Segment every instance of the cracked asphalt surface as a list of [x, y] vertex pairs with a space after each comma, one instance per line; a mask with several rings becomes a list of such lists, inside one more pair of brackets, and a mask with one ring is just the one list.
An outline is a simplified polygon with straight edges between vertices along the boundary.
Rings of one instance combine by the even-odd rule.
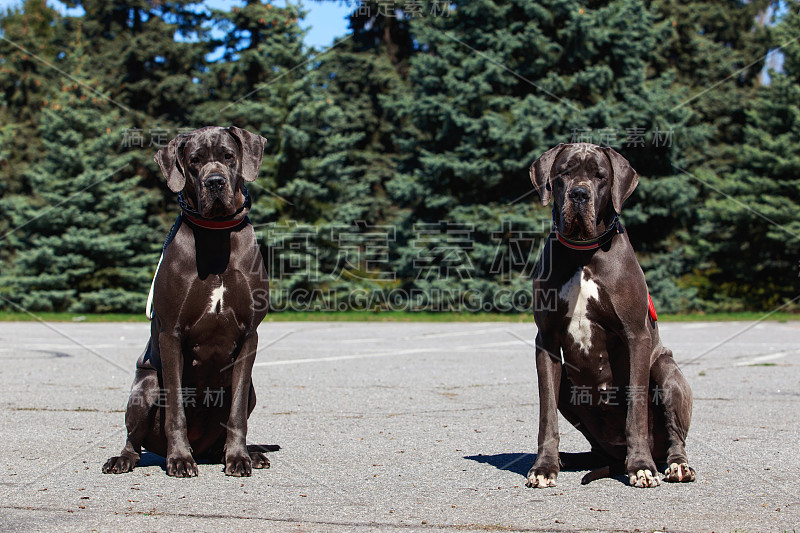
[[[137, 358], [147, 341], [149, 324], [0, 323], [0, 531], [200, 531], [225, 530], [302, 531], [794, 531], [800, 529], [800, 427], [797, 416], [800, 405], [800, 322], [661, 323], [662, 342], [672, 349], [694, 391], [694, 416], [687, 443], [690, 462], [698, 473], [697, 483], [638, 489], [627, 486], [623, 477], [579, 485], [586, 469], [563, 470], [554, 489], [526, 489], [524, 477], [535, 459], [538, 405], [533, 348], [536, 327], [532, 323], [398, 323], [264, 322], [259, 330], [261, 349], [252, 374], [259, 402], [249, 421], [248, 443], [281, 447], [267, 454], [273, 466], [248, 478], [226, 478], [219, 464], [201, 464], [198, 478], [173, 479], [164, 474], [164, 459], [147, 453], [132, 474], [102, 475], [101, 465], [125, 444], [124, 412]], [[588, 442], [561, 418], [561, 452], [588, 452]]]

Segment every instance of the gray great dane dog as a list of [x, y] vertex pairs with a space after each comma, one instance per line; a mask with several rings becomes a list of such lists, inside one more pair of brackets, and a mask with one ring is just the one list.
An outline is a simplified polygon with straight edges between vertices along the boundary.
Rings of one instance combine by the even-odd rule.
[[267, 457], [258, 451], [249, 452], [246, 445], [247, 420], [256, 402], [251, 376], [258, 340], [256, 329], [267, 313], [268, 278], [253, 228], [247, 216], [250, 206], [245, 183], [256, 180], [267, 139], [236, 127], [205, 127], [175, 138], [154, 156], [172, 191], [178, 193], [182, 212], [169, 236], [153, 284], [153, 311], [150, 340], [138, 363], [126, 413], [127, 441], [120, 455], [110, 458], [102, 468], [105, 473], [130, 472], [139, 461], [142, 447], [166, 458], [166, 473], [176, 477], [190, 477], [198, 474], [195, 456], [223, 462], [226, 475], [250, 476], [253, 468], [269, 467]]
[[[543, 250], [534, 277], [534, 316], [537, 327], [536, 354], [540, 409], [537, 458], [528, 475], [528, 486], [543, 488], [554, 486], [560, 469], [558, 411], [590, 441], [593, 452], [628, 475], [631, 486], [652, 487], [660, 484], [655, 461], [666, 465], [664, 480], [672, 482], [695, 481], [695, 471], [689, 466], [684, 446], [692, 411], [692, 391], [669, 351], [660, 341], [657, 320], [644, 277], [629, 240], [617, 218], [624, 202], [636, 188], [639, 178], [626, 159], [612, 149], [585, 143], [561, 144], [544, 153], [530, 167], [530, 177], [545, 207], [552, 201], [554, 229]], [[608, 466], [584, 477], [583, 483], [611, 474], [614, 467]]]

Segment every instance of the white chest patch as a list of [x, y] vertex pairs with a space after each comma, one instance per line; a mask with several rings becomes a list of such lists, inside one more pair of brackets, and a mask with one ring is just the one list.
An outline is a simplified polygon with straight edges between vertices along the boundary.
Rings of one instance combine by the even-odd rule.
[[214, 289], [211, 294], [209, 312], [212, 313], [218, 313], [222, 310], [224, 291], [225, 293], [225, 287], [221, 284], [218, 288]]
[[591, 348], [591, 323], [587, 316], [588, 301], [593, 298], [596, 302], [599, 298], [598, 286], [592, 279], [585, 279], [583, 267], [580, 267], [572, 278], [562, 286], [559, 292], [559, 298], [568, 305], [567, 316], [570, 320], [567, 330], [575, 342], [584, 353], [588, 354]]

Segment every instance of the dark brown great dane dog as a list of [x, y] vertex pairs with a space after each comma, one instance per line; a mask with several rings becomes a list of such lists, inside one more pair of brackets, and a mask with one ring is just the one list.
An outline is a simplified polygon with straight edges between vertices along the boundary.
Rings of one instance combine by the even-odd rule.
[[[545, 246], [534, 276], [534, 314], [538, 332], [536, 339], [536, 358], [540, 403], [538, 456], [528, 475], [528, 486], [543, 488], [554, 486], [560, 469], [558, 411], [586, 437], [596, 455], [622, 468], [622, 460], [631, 485], [650, 488], [660, 484], [655, 461], [666, 465], [664, 480], [672, 482], [694, 481], [695, 473], [688, 463], [684, 443], [691, 420], [692, 391], [669, 351], [660, 341], [655, 311], [649, 298], [646, 282], [629, 240], [617, 218], [623, 204], [636, 187], [639, 178], [626, 159], [612, 149], [585, 143], [561, 144], [543, 154], [532, 164], [529, 175], [545, 206], [552, 200], [554, 229]], [[612, 472], [612, 466], [585, 476], [584, 483]]]
[[166, 473], [176, 477], [190, 477], [198, 474], [195, 456], [223, 462], [226, 475], [249, 476], [253, 468], [269, 467], [268, 459], [260, 452], [249, 453], [246, 444], [247, 420], [257, 401], [250, 377], [257, 348], [257, 327], [266, 314], [267, 276], [253, 227], [247, 216], [250, 206], [245, 183], [257, 179], [266, 138], [235, 127], [206, 127], [175, 138], [154, 156], [171, 190], [178, 193], [182, 212], [169, 236], [153, 283], [151, 335], [144, 353], [139, 359], [126, 414], [127, 441], [120, 455], [110, 458], [102, 468], [105, 473], [127, 473], [138, 463], [142, 447], [166, 458]]

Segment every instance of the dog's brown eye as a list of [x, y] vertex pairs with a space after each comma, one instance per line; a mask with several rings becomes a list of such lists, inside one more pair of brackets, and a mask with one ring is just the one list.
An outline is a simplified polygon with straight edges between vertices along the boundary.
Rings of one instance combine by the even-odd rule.
[[197, 157], [193, 157], [192, 159], [191, 157], [190, 163], [192, 166], [196, 166], [200, 164], [200, 159]]
[[234, 157], [232, 153], [225, 153], [224, 155], [224, 159], [227, 161], [229, 161], [233, 160]]
[[605, 175], [603, 172], [597, 172], [596, 175], [597, 178], [601, 180], [604, 180], [606, 176]]

